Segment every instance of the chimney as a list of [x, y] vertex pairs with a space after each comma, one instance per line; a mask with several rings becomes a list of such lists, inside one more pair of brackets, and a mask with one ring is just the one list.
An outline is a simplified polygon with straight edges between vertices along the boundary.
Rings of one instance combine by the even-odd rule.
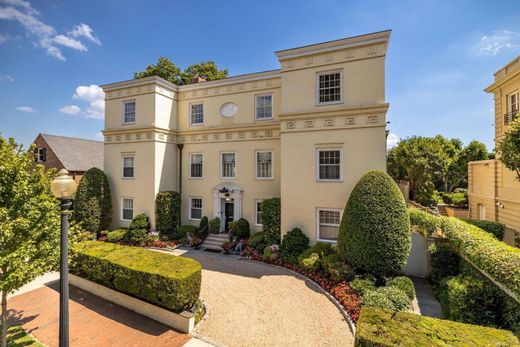
[[191, 77], [190, 84], [194, 84], [204, 82], [206, 82], [206, 78], [203, 76], [198, 75]]

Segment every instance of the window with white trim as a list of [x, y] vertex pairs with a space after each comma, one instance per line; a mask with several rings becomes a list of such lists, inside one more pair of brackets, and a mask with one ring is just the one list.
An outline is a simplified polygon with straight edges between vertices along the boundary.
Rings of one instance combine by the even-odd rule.
[[318, 163], [318, 180], [331, 181], [337, 181], [342, 179], [341, 174], [341, 157], [342, 157], [340, 149], [319, 149], [318, 152], [317, 165]]
[[35, 161], [38, 162], [45, 162], [46, 160], [46, 148], [37, 148], [35, 151]]
[[133, 218], [134, 212], [133, 207], [134, 209], [134, 200], [129, 198], [123, 198], [122, 201], [122, 220], [127, 220], [131, 221]]
[[198, 125], [203, 124], [204, 120], [204, 110], [203, 103], [198, 103], [196, 104], [190, 104], [190, 124], [193, 125]]
[[221, 177], [224, 178], [235, 178], [235, 168], [236, 166], [235, 155], [234, 151], [229, 153], [221, 153]]
[[197, 198], [193, 197], [191, 198], [190, 199], [190, 210], [189, 219], [196, 220], [200, 220], [202, 217], [202, 198]]
[[340, 103], [342, 99], [342, 90], [341, 71], [336, 71], [334, 72], [318, 73], [317, 78], [317, 100], [319, 104]]
[[272, 171], [273, 165], [272, 161], [273, 155], [272, 151], [256, 151], [255, 153], [256, 179], [272, 179], [273, 177]]
[[123, 104], [124, 109], [123, 116], [123, 122], [124, 124], [135, 123], [136, 104], [133, 100], [131, 101], [125, 101]]
[[519, 95], [518, 91], [515, 92], [507, 95], [507, 104], [508, 112], [517, 112], [519, 109]]
[[199, 153], [193, 153], [191, 154], [190, 155], [190, 178], [202, 178], [203, 176], [203, 154]]
[[256, 110], [255, 112], [256, 116], [256, 120], [271, 119], [272, 117], [272, 100], [273, 96], [271, 95], [257, 95], [255, 98]]
[[122, 159], [122, 177], [125, 178], [134, 178], [134, 156], [123, 156]]
[[263, 200], [256, 200], [255, 203], [255, 225], [262, 225], [262, 219], [261, 204]]
[[340, 220], [341, 222], [341, 214], [340, 210], [330, 209], [318, 209], [318, 239], [326, 241], [335, 241], [338, 239]]

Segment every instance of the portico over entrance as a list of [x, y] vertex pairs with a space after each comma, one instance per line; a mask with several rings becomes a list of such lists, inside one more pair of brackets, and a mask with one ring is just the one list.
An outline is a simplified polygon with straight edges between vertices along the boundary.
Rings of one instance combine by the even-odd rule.
[[218, 217], [221, 221], [220, 232], [224, 232], [228, 229], [229, 222], [235, 221], [241, 218], [242, 204], [242, 188], [237, 184], [230, 182], [223, 182], [213, 187], [213, 195], [214, 217]]

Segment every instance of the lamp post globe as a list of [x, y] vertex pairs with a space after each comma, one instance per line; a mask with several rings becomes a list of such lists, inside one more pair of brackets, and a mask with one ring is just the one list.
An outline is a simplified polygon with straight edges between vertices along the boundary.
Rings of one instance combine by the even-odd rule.
[[54, 196], [60, 200], [61, 216], [60, 254], [60, 314], [59, 337], [59, 347], [69, 347], [69, 310], [68, 303], [69, 299], [68, 276], [68, 228], [69, 208], [71, 205], [71, 201], [77, 188], [76, 182], [69, 174], [67, 170], [62, 169], [51, 183], [51, 191]]

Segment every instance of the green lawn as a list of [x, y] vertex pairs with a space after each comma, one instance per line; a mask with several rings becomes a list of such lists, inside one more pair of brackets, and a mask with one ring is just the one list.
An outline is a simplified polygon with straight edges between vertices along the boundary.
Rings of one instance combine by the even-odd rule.
[[26, 333], [20, 325], [16, 326], [12, 326], [8, 328], [7, 345], [9, 347], [24, 347], [28, 346], [33, 347], [44, 347], [44, 345], [38, 341], [31, 335]]

